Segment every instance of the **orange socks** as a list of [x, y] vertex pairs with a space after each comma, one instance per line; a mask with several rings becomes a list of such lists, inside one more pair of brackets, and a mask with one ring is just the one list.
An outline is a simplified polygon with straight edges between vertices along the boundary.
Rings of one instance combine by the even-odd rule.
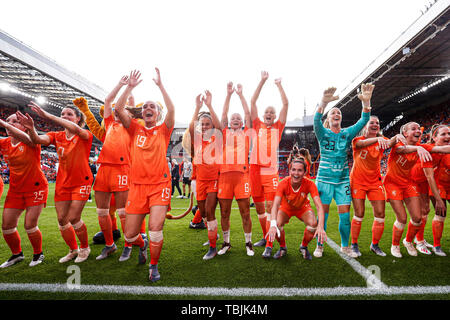
[[16, 255], [22, 252], [21, 245], [21, 241], [20, 236], [16, 228], [12, 228], [14, 229], [3, 230], [3, 236], [11, 251], [13, 255]]
[[304, 231], [304, 233], [302, 243], [301, 245], [304, 247], [307, 247], [311, 240], [313, 239], [316, 228], [311, 227], [307, 226]]
[[421, 227], [422, 222], [418, 223], [414, 223], [414, 222], [410, 220], [410, 223], [409, 221], [406, 237], [406, 241], [409, 242], [413, 242], [414, 240], [414, 238], [420, 229]]
[[442, 237], [444, 225], [445, 218], [440, 216], [438, 216], [436, 215], [432, 221], [432, 228], [434, 243], [434, 247], [439, 247], [441, 246], [441, 242], [440, 241]]
[[42, 234], [38, 227], [36, 226], [37, 227], [27, 230], [26, 230], [29, 240], [33, 248], [33, 253], [36, 254], [42, 253]]
[[207, 221], [208, 235], [208, 237], [210, 245], [210, 247], [214, 248], [216, 247], [217, 235], [218, 230], [217, 225], [218, 225], [217, 220]]
[[352, 244], [354, 244], [358, 243], [358, 239], [360, 234], [362, 222], [363, 218], [362, 218], [355, 216], [354, 216], [351, 223], [351, 232]]
[[80, 248], [84, 249], [89, 247], [88, 241], [88, 237], [87, 228], [85, 224], [81, 219], [79, 222], [72, 226], [80, 242]]
[[161, 252], [163, 244], [163, 231], [161, 230], [159, 231], [149, 231], [149, 237], [150, 243], [149, 241], [150, 253], [150, 264], [153, 265], [157, 265]]
[[372, 229], [372, 244], [378, 244], [384, 232], [384, 219], [382, 218], [377, 218], [375, 217], [373, 222]]
[[196, 224], [201, 222], [202, 220], [202, 218], [201, 213], [199, 208], [196, 212], [192, 221], [192, 223]]
[[402, 236], [405, 225], [401, 223], [396, 220], [394, 223], [393, 227], [392, 236], [392, 245], [398, 246], [400, 245], [400, 241]]
[[68, 246], [69, 246], [70, 250], [74, 250], [78, 248], [78, 244], [77, 244], [75, 232], [73, 227], [70, 222], [64, 226], [59, 226], [61, 234], [64, 240]]
[[422, 216], [421, 225], [419, 230], [416, 235], [416, 238], [418, 242], [420, 242], [424, 241], [424, 230], [427, 222], [428, 216], [427, 214], [426, 216]]

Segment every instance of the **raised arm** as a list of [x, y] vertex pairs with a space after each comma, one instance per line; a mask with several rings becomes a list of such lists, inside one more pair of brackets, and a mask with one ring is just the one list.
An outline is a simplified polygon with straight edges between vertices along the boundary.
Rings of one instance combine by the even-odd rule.
[[34, 102], [32, 100], [28, 106], [42, 118], [51, 121], [60, 126], [66, 129], [71, 133], [75, 135], [78, 135], [81, 139], [86, 140], [90, 138], [89, 133], [73, 122], [51, 114], [45, 111], [38, 105]]
[[[355, 144], [355, 147], [358, 148], [362, 148], [378, 143], [381, 149], [387, 149], [391, 147], [390, 145], [390, 141], [392, 140], [388, 140], [383, 137], [374, 137], [372, 138], [367, 138], [362, 140], [358, 140]], [[396, 139], [393, 140], [396, 141]]]
[[41, 144], [47, 146], [50, 144], [51, 140], [49, 136], [47, 135], [38, 135], [38, 134], [35, 129], [34, 125], [34, 121], [31, 116], [27, 113], [24, 116], [22, 113], [18, 112], [16, 114], [20, 123], [28, 130], [28, 134], [33, 144]]
[[313, 128], [316, 136], [319, 141], [319, 143], [325, 133], [325, 129], [324, 127], [321, 119], [325, 109], [328, 104], [329, 103], [338, 99], [339, 99], [339, 96], [335, 96], [334, 94], [337, 88], [333, 87], [328, 87], [323, 93], [323, 95], [321, 101], [318, 105], [314, 117]]
[[210, 91], [207, 90], [205, 91], [205, 95], [203, 98], [203, 102], [207, 107], [208, 108], [211, 115], [212, 120], [214, 128], [216, 129], [220, 129], [221, 128], [221, 124], [212, 106], [212, 93], [211, 95]]
[[107, 118], [111, 116], [112, 112], [112, 106], [113, 102], [121, 88], [126, 85], [128, 84], [128, 76], [123, 76], [120, 80], [119, 82], [107, 96], [106, 95], [104, 106], [104, 118]]
[[281, 78], [277, 78], [279, 79], [275, 79], [275, 83], [280, 93], [282, 102], [282, 109], [280, 110], [279, 119], [281, 123], [285, 124], [287, 119], [288, 107], [288, 100], [284, 90], [281, 84]]
[[86, 116], [86, 123], [89, 129], [96, 138], [101, 141], [104, 141], [105, 135], [105, 128], [101, 126], [101, 125], [97, 120], [94, 115], [89, 108], [87, 101], [84, 97], [80, 97], [73, 100], [73, 104]]
[[134, 88], [142, 82], [140, 78], [141, 75], [139, 71], [135, 70], [130, 73], [127, 86], [118, 100], [115, 106], [115, 110], [122, 124], [125, 128], [129, 128], [131, 123], [131, 117], [125, 109], [126, 102], [129, 96], [132, 92]]
[[270, 218], [270, 226], [269, 231], [268, 231], [266, 236], [268, 241], [272, 243], [275, 239], [275, 236], [278, 235], [279, 237], [280, 233], [280, 232], [277, 226], [277, 215], [281, 202], [281, 196], [276, 195], [274, 199]]
[[236, 90], [235, 90], [239, 97], [244, 111], [244, 117], [245, 125], [247, 128], [251, 128], [252, 127], [251, 114], [246, 100], [243, 94], [243, 88], [241, 84], [238, 84]]
[[233, 93], [236, 90], [233, 88], [233, 84], [232, 82], [228, 82], [227, 87], [227, 93], [226, 98], [224, 104], [221, 121], [221, 125], [220, 129], [223, 130], [223, 129], [228, 127], [228, 115], [231, 97]]
[[164, 122], [168, 128], [173, 128], [175, 123], [175, 109], [173, 103], [165, 89], [162, 83], [160, 75], [160, 72], [158, 68], [155, 68], [156, 72], [156, 78], [153, 79], [155, 83], [158, 87], [160, 90], [164, 100], [165, 106], [166, 104], [167, 112]]
[[313, 200], [317, 210], [318, 220], [318, 224], [314, 237], [315, 238], [316, 236], [319, 243], [324, 243], [327, 239], [326, 233], [324, 229], [324, 211], [321, 200], [320, 201], [320, 196], [316, 196], [312, 198], [314, 199]]
[[35, 147], [37, 145], [33, 143], [31, 139], [26, 133], [19, 129], [11, 125], [5, 121], [1, 119], [0, 120], [0, 126], [4, 128], [8, 131], [9, 135], [13, 137], [31, 147]]
[[251, 120], [252, 122], [256, 119], [258, 118], [258, 112], [256, 103], [261, 91], [264, 84], [267, 80], [269, 76], [268, 72], [262, 70], [261, 75], [261, 79], [251, 99]]
[[371, 84], [362, 84], [360, 92], [357, 97], [361, 100], [363, 108], [361, 117], [355, 124], [348, 128], [349, 136], [352, 137], [356, 136], [364, 127], [370, 119], [371, 103], [371, 99], [373, 91], [375, 86]]
[[202, 95], [200, 93], [196, 98], [196, 105], [192, 119], [189, 125], [189, 131], [191, 138], [191, 145], [195, 144], [194, 143], [195, 131], [194, 133], [195, 127], [195, 125], [198, 120], [198, 116], [203, 103]]

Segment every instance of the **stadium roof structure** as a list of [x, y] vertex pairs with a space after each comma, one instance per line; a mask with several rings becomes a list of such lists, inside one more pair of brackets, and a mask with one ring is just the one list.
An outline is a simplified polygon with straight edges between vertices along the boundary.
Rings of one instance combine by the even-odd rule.
[[440, 103], [450, 99], [450, 0], [440, 0], [426, 8], [425, 12], [417, 19], [395, 40], [339, 93], [341, 99], [332, 106], [340, 108], [343, 115], [343, 127], [352, 124], [360, 117], [362, 107], [360, 101], [357, 97], [359, 88], [362, 83], [370, 82], [376, 85], [372, 99], [372, 114], [379, 116], [382, 128], [386, 126], [392, 119], [413, 109], [424, 108], [432, 103]]
[[61, 109], [65, 106], [71, 104], [73, 99], [82, 96], [86, 98], [90, 107], [98, 108], [102, 105], [107, 94], [103, 89], [77, 74], [66, 69], [52, 60], [4, 32], [0, 30], [0, 103], [13, 107], [24, 107], [28, 104], [30, 100], [34, 100], [49, 112], [59, 115]]

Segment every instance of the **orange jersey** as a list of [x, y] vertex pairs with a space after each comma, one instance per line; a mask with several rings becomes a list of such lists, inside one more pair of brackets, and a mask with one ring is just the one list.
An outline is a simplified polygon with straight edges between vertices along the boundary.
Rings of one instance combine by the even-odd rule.
[[93, 176], [89, 166], [89, 158], [93, 137], [92, 133], [87, 130], [83, 130], [89, 133], [89, 138], [86, 140], [82, 139], [77, 135], [73, 135], [69, 140], [67, 137], [65, 131], [51, 132], [46, 133], [50, 138], [50, 144], [55, 145], [59, 159], [59, 165], [57, 174], [56, 185], [58, 187], [70, 188], [71, 187], [86, 185], [90, 185], [93, 180]]
[[131, 158], [130, 181], [134, 184], [159, 184], [172, 179], [169, 171], [166, 156], [171, 134], [174, 128], [168, 128], [164, 122], [160, 125], [151, 128], [147, 128], [139, 123], [137, 119], [132, 119], [130, 126], [127, 130], [131, 138]]
[[438, 184], [445, 187], [445, 188], [449, 188], [450, 186], [450, 154], [442, 154], [436, 170], [435, 173], [435, 177], [437, 184]]
[[220, 165], [217, 164], [216, 157], [221, 155], [216, 155], [217, 147], [215, 144], [215, 138], [213, 135], [209, 141], [205, 141], [200, 136], [201, 142], [201, 148], [195, 148], [195, 154], [194, 161], [196, 165], [196, 176], [197, 180], [217, 180], [219, 176]]
[[40, 161], [41, 159], [41, 146], [39, 145], [31, 147], [21, 142], [15, 145], [12, 144], [10, 137], [0, 140], [0, 150], [6, 163], [8, 164], [10, 171], [10, 189], [17, 193], [22, 193], [45, 189], [48, 183], [42, 170]]
[[123, 126], [120, 122], [115, 121], [112, 115], [109, 117], [104, 119], [105, 129], [106, 132], [102, 150], [101, 150], [97, 163], [104, 163], [120, 165], [125, 164], [130, 164], [130, 137], [127, 130]]
[[[363, 136], [353, 138], [352, 144], [353, 152], [353, 166], [350, 175], [350, 180], [360, 185], [370, 186], [371, 185], [382, 185], [381, 172], [381, 160], [383, 156], [383, 149], [380, 148], [378, 142], [366, 147], [360, 148], [356, 148], [356, 142], [367, 139]], [[386, 140], [390, 139], [384, 138]]]
[[192, 180], [196, 180], [196, 165], [192, 164], [192, 172], [190, 180], [191, 178], [191, 182]]
[[237, 130], [237, 131], [226, 128], [222, 131], [223, 137], [223, 162], [220, 166], [220, 173], [235, 171], [240, 172], [248, 172], [249, 167], [248, 163], [249, 147], [249, 138], [247, 134], [249, 128], [244, 128], [244, 130]]
[[279, 182], [277, 190], [276, 195], [281, 197], [281, 207], [285, 208], [290, 211], [300, 210], [306, 206], [311, 206], [308, 197], [309, 192], [313, 198], [319, 195], [318, 189], [314, 182], [306, 178], [302, 179], [301, 185], [298, 190], [293, 190], [291, 183], [291, 177], [289, 176]]
[[[433, 168], [438, 165], [437, 164], [441, 155], [437, 153], [431, 153], [433, 160], [428, 162], [422, 163], [418, 160], [411, 171], [411, 177], [414, 182], [417, 183], [427, 182], [427, 180], [423, 170], [423, 168]], [[424, 147], [427, 151], [431, 152], [431, 150], [434, 146], [434, 144], [423, 144], [420, 146]]]
[[253, 146], [250, 159], [250, 163], [265, 167], [277, 166], [277, 162], [278, 158], [276, 154], [272, 154], [278, 149], [278, 147], [285, 125], [279, 121], [279, 120], [269, 127], [263, 122], [257, 117], [252, 123], [252, 127], [255, 131], [255, 133], [252, 137], [252, 144]]
[[[413, 182], [411, 174], [412, 169], [416, 163], [420, 160], [416, 152], [405, 154], [398, 154], [396, 151], [398, 147], [403, 146], [403, 143], [399, 142], [392, 149], [389, 155], [388, 159], [387, 170], [386, 175], [384, 181], [389, 183], [394, 184], [405, 187], [411, 185]], [[425, 145], [419, 145], [427, 148], [429, 148]], [[427, 166], [430, 165], [426, 163], [423, 165]]]

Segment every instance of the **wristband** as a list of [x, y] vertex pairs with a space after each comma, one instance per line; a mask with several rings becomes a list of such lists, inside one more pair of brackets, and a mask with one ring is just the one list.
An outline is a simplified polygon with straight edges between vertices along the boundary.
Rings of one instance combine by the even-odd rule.
[[270, 225], [270, 227], [274, 227], [277, 228], [276, 220], [271, 220]]

